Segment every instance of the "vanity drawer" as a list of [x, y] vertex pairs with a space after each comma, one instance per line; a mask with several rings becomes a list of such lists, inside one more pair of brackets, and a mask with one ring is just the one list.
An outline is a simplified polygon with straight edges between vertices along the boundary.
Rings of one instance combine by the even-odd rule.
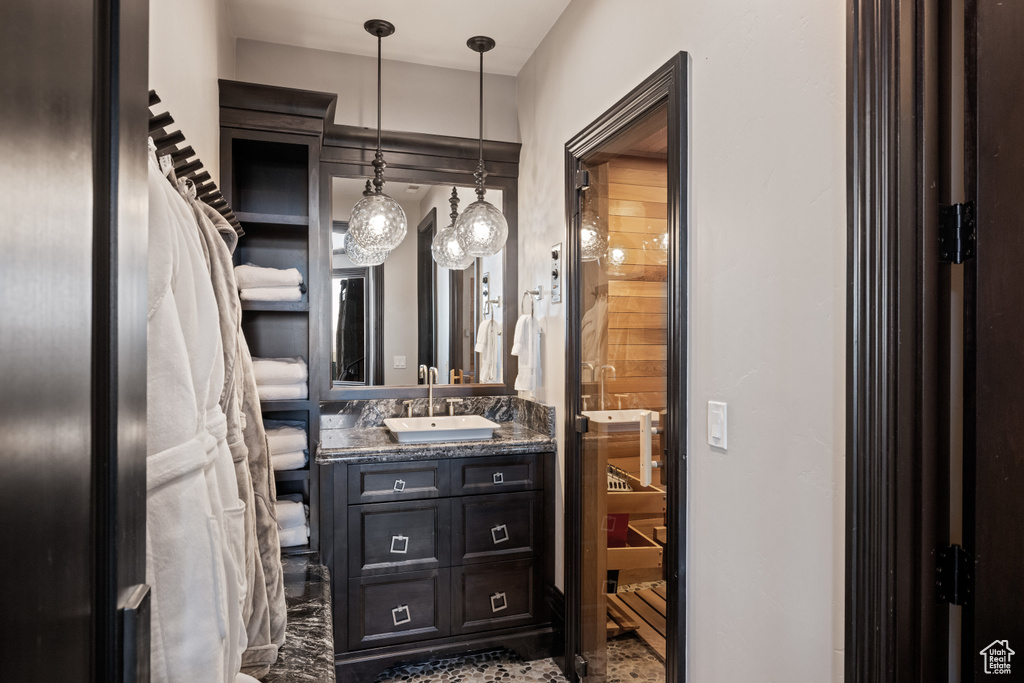
[[388, 576], [349, 579], [349, 649], [361, 649], [440, 637], [449, 635], [450, 606], [449, 601], [449, 569], [441, 569]]
[[451, 463], [451, 487], [452, 495], [469, 495], [496, 492], [508, 492], [543, 489], [542, 470], [539, 466], [539, 456], [535, 454], [526, 454], [457, 459]]
[[450, 499], [445, 499], [427, 500], [350, 506], [348, 510], [349, 536], [349, 576], [385, 574], [415, 570], [432, 569], [448, 565], [449, 555]]
[[449, 493], [448, 461], [414, 461], [408, 462], [350, 465], [348, 474], [349, 488], [348, 502], [352, 504], [446, 497]]
[[542, 500], [538, 492], [516, 493], [452, 498], [452, 565], [459, 565], [534, 557], [539, 554], [542, 546], [540, 527]]
[[460, 634], [520, 626], [538, 621], [541, 602], [536, 566], [532, 560], [525, 560], [452, 568], [452, 634]]

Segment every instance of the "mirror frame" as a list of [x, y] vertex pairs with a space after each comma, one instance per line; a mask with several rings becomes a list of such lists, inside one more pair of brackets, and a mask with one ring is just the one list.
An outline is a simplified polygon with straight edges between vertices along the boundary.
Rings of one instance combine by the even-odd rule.
[[[365, 399], [427, 397], [427, 385], [354, 386], [335, 385], [331, 379], [329, 365], [331, 342], [330, 307], [331, 276], [332, 182], [334, 177], [373, 178], [372, 162], [376, 148], [376, 130], [354, 126], [328, 125], [324, 133], [319, 168], [320, 226], [320, 235], [310, 254], [310, 284], [320, 296], [311, 297], [320, 361], [310, 369], [310, 379], [319, 385], [321, 401]], [[512, 331], [518, 316], [518, 242], [518, 180], [520, 143], [484, 140], [483, 149], [487, 173], [486, 188], [502, 191], [502, 210], [509, 226], [503, 263], [502, 347], [503, 365], [502, 382], [490, 384], [437, 384], [433, 392], [436, 397], [511, 395], [518, 368], [516, 358], [511, 355]], [[408, 132], [381, 131], [382, 147], [387, 165], [385, 180], [396, 182], [472, 186], [479, 155], [477, 139]], [[417, 239], [416, 231], [411, 230], [405, 239]]]

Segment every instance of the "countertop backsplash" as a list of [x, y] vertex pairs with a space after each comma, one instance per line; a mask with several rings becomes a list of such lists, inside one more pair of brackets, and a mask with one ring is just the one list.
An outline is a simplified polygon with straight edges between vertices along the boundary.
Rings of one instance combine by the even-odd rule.
[[[463, 402], [455, 404], [455, 415], [480, 415], [499, 424], [516, 423], [530, 430], [555, 438], [555, 408], [516, 396], [481, 396], [477, 397], [463, 397]], [[341, 429], [381, 427], [385, 418], [400, 417], [407, 413], [401, 398], [321, 402], [321, 441], [327, 441], [325, 431]], [[413, 399], [413, 416], [426, 416], [427, 398]], [[444, 398], [434, 398], [434, 415], [447, 415], [448, 405]]]

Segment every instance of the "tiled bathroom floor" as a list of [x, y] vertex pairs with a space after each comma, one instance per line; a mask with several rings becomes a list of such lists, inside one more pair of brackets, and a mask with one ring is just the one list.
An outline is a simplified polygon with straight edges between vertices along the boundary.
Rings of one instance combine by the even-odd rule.
[[[379, 675], [374, 683], [453, 683], [523, 681], [534, 683], [562, 683], [566, 680], [551, 658], [525, 662], [517, 654], [504, 650], [488, 652], [395, 667]], [[664, 666], [642, 642], [634, 636], [628, 634], [608, 641], [608, 683], [659, 683], [664, 680]]]

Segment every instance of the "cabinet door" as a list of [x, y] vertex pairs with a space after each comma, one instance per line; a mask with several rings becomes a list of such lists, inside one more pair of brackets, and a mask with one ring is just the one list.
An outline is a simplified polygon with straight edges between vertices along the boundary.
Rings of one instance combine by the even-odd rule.
[[436, 498], [448, 496], [448, 461], [416, 461], [412, 462], [381, 463], [349, 466], [349, 503], [369, 503], [404, 500]]
[[[349, 648], [353, 650], [442, 637], [449, 634], [449, 573], [446, 569], [386, 576], [349, 579]], [[344, 618], [341, 614], [334, 618]]]
[[539, 555], [542, 545], [542, 533], [538, 522], [541, 518], [541, 496], [536, 492], [471, 496], [452, 499], [452, 564], [457, 565], [504, 560], [530, 558]]
[[452, 629], [453, 635], [520, 626], [538, 621], [542, 602], [537, 577], [536, 568], [532, 559], [452, 568]]
[[352, 506], [348, 507], [349, 541], [349, 576], [388, 574], [407, 571], [438, 568], [449, 564], [450, 514], [450, 500], [442, 499]]
[[539, 456], [535, 454], [525, 454], [461, 459], [453, 461], [451, 465], [451, 487], [452, 495], [466, 495], [543, 489], [542, 471], [538, 466]]

